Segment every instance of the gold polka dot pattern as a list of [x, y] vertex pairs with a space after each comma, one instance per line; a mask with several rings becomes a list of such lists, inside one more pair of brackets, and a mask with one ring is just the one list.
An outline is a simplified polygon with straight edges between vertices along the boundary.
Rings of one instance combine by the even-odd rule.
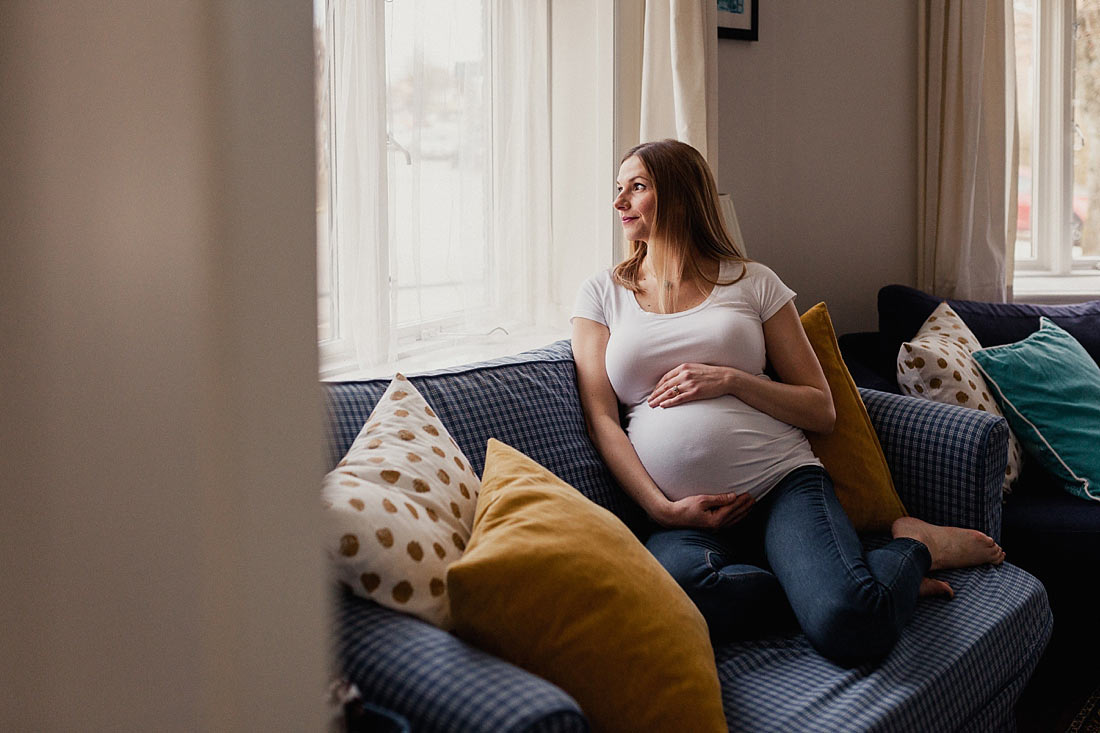
[[359, 547], [359, 543], [357, 537], [352, 534], [347, 534], [340, 538], [340, 554], [349, 557], [353, 557], [358, 553]]
[[330, 540], [328, 554], [337, 571], [339, 581], [359, 595], [412, 614], [446, 629], [451, 627], [445, 579], [448, 565], [460, 558], [468, 543], [481, 482], [447, 429], [411, 381], [398, 374], [386, 390], [347, 453], [322, 484], [322, 497]]
[[[962, 406], [1002, 416], [999, 406], [990, 397], [987, 385], [975, 366], [972, 353], [982, 347], [962, 319], [945, 303], [940, 304], [914, 337], [899, 349], [897, 361], [897, 377], [899, 386], [905, 394], [944, 403]], [[1022, 456], [1021, 447], [1016, 437], [1010, 434], [1007, 465], [1002, 489], [1007, 494], [1018, 475]]]
[[401, 581], [394, 586], [392, 593], [393, 599], [400, 604], [406, 604], [413, 595], [413, 587], [409, 581]]

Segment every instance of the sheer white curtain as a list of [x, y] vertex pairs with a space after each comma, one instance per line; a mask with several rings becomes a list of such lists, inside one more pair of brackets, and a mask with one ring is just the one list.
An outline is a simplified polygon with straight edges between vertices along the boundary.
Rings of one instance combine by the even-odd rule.
[[1011, 276], [1015, 235], [1016, 145], [1013, 39], [1010, 29], [1012, 15], [1005, 0], [931, 0], [919, 3], [918, 287], [939, 296], [994, 301], [1005, 301]]
[[508, 304], [510, 315], [535, 326], [545, 326], [553, 281], [551, 242], [551, 205], [549, 15], [548, 0], [492, 0], [493, 34], [493, 129], [497, 132], [492, 147], [493, 194], [495, 213], [492, 230], [493, 261], [497, 270], [497, 303]]
[[358, 368], [379, 373], [433, 349], [463, 347], [534, 324], [547, 289], [550, 227], [549, 36], [549, 0], [448, 0], [327, 0], [333, 13], [334, 127], [333, 200], [340, 331], [352, 338]]
[[366, 365], [388, 351], [391, 339], [389, 303], [377, 286], [388, 270], [388, 249], [387, 192], [384, 3], [353, 0], [331, 0], [333, 47], [329, 50], [334, 78], [334, 147], [332, 151], [333, 189], [333, 229], [337, 318], [340, 340], [348, 346], [355, 364]]
[[458, 0], [442, 3], [419, 0], [397, 0], [387, 3], [387, 112], [390, 141], [390, 225], [394, 267], [391, 280], [396, 330], [409, 330], [451, 334], [465, 331], [470, 316], [489, 307], [491, 295], [487, 269], [491, 266], [490, 249], [492, 199], [487, 164], [491, 159], [493, 129], [486, 117], [492, 94], [487, 84], [491, 59], [484, 6], [480, 0]]

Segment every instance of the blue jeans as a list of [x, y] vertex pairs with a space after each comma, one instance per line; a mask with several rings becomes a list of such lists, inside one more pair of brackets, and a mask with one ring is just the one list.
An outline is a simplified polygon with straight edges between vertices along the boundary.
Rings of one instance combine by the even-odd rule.
[[696, 529], [659, 530], [650, 537], [646, 546], [699, 607], [716, 641], [755, 636], [796, 620], [812, 645], [823, 655], [840, 664], [851, 666], [885, 657], [914, 612], [921, 582], [931, 565], [931, 556], [923, 543], [907, 538], [894, 539], [884, 547], [865, 552], [852, 524], [836, 498], [831, 479], [821, 467], [809, 466], [792, 471], [737, 524], [718, 532]]

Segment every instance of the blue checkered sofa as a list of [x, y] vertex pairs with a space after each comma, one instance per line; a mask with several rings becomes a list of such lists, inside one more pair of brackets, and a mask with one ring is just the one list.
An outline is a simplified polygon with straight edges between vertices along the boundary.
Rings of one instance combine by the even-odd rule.
[[[715, 651], [729, 728], [738, 731], [994, 731], [1014, 728], [1013, 707], [1048, 640], [1053, 622], [1043, 586], [1028, 573], [1008, 564], [942, 573], [956, 590], [955, 599], [924, 599], [892, 653], [879, 664], [846, 669], [823, 659], [798, 632], [721, 645]], [[588, 731], [585, 714], [565, 691], [432, 626], [342, 591], [335, 591], [335, 652], [345, 675], [356, 684], [372, 710], [387, 712], [393, 730], [437, 731]], [[487, 438], [495, 437], [528, 454], [597, 503], [616, 513], [640, 536], [649, 523], [617, 485], [586, 435], [569, 342], [564, 341], [512, 357], [411, 377], [481, 475]], [[932, 522], [975, 527], [997, 537], [1001, 522], [1000, 484], [1006, 462], [1006, 423], [983, 413], [865, 389], [863, 396], [894, 474], [897, 489], [910, 513]], [[325, 384], [330, 416], [329, 462], [333, 467], [350, 446], [389, 380]], [[629, 680], [608, 680], [608, 685], [629, 684]], [[869, 545], [884, 540], [867, 536]]]

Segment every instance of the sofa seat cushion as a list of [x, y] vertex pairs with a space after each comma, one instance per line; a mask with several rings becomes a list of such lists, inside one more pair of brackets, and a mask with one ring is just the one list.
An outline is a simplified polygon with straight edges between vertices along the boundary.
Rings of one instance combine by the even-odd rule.
[[[1056, 630], [1089, 629], [1095, 625], [1095, 606], [1082, 600], [1089, 595], [1087, 575], [1082, 575], [1082, 568], [1091, 568], [1100, 556], [1100, 504], [1084, 501], [1063, 491], [1055, 478], [1026, 462], [1020, 490], [1014, 493], [1003, 506], [1002, 544], [1012, 562], [1041, 578], [1047, 589], [1056, 621]], [[1073, 635], [1072, 644], [1079, 648], [1082, 644], [1100, 652], [1100, 636], [1090, 632]]]
[[[563, 340], [537, 350], [472, 365], [445, 369], [408, 377], [447, 428], [479, 478], [483, 471], [488, 438], [496, 438], [532, 458], [593, 501], [616, 514], [639, 536], [648, 533], [653, 526], [642, 510], [620, 489], [588, 437], [578, 393], [570, 342]], [[390, 381], [389, 379], [326, 384], [329, 413], [329, 468], [335, 466], [353, 442]]]
[[731, 730], [833, 731], [838, 730], [941, 731], [969, 730], [988, 713], [987, 703], [1011, 689], [1013, 699], [1026, 682], [1050, 636], [1052, 621], [1043, 586], [1030, 574], [1009, 564], [936, 573], [956, 589], [954, 599], [924, 599], [891, 654], [880, 664], [847, 669], [834, 665], [817, 654], [801, 634], [722, 645], [716, 652], [726, 715]]

